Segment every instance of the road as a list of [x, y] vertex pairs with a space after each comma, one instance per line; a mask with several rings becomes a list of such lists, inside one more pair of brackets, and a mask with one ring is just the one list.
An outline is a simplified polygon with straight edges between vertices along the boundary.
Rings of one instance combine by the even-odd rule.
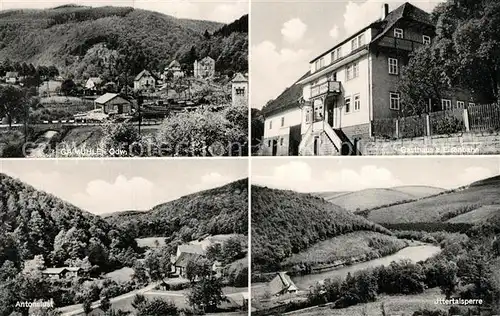
[[[109, 299], [111, 303], [115, 303], [122, 300], [133, 297], [138, 294], [143, 294], [152, 290], [160, 283], [155, 282], [143, 288]], [[61, 312], [61, 316], [73, 316], [78, 315], [84, 313], [83, 306], [82, 304], [76, 304], [78, 305], [73, 305], [60, 308], [56, 309]], [[100, 307], [100, 301], [92, 303], [92, 309], [96, 309], [96, 308]]]

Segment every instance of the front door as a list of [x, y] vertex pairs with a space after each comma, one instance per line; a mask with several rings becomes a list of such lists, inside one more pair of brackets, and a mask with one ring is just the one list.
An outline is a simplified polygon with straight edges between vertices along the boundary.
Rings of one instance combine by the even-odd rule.
[[272, 141], [272, 156], [277, 156], [278, 141], [276, 139]]
[[314, 142], [313, 146], [314, 144], [313, 152], [314, 156], [318, 156], [319, 154], [319, 145], [320, 147], [319, 137], [317, 136], [315, 137], [314, 138]]
[[335, 103], [333, 100], [329, 100], [331, 101], [327, 102], [327, 111], [328, 123], [332, 128], [334, 125], [334, 107]]

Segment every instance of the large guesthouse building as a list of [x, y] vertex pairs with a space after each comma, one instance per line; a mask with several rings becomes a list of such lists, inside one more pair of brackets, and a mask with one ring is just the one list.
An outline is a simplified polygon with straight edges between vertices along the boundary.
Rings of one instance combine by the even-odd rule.
[[[423, 45], [430, 44], [435, 33], [435, 28], [430, 19], [430, 14], [408, 3], [406, 3], [390, 12], [388, 4], [383, 4], [380, 18], [310, 61], [310, 70], [277, 98], [262, 109], [265, 119], [264, 138], [262, 146], [262, 155], [341, 155], [358, 154], [358, 142], [371, 136], [371, 122], [374, 120], [399, 117], [400, 111], [400, 94], [396, 89], [399, 78], [401, 66], [408, 63], [409, 54]], [[450, 100], [450, 104], [464, 105], [464, 101]]]

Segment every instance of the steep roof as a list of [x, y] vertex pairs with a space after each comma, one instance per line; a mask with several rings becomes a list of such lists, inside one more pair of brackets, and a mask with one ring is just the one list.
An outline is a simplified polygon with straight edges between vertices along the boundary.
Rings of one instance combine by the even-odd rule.
[[182, 252], [175, 262], [174, 266], [179, 267], [186, 268], [189, 262], [195, 261], [201, 258], [202, 257], [200, 254], [192, 253]]
[[151, 72], [147, 70], [145, 70], [141, 71], [135, 78], [134, 81], [138, 81], [139, 80], [144, 76], [151, 76], [155, 77], [154, 76]]
[[174, 60], [169, 64], [169, 68], [176, 67], [181, 67], [180, 63], [176, 60]]
[[298, 289], [289, 276], [284, 272], [279, 272], [273, 280], [269, 283], [270, 293], [273, 295], [281, 294], [282, 293], [292, 291], [297, 291]]
[[43, 275], [44, 274], [49, 274], [53, 275], [56, 274], [60, 274], [68, 269], [64, 267], [60, 267], [62, 268], [48, 268], [44, 270], [41, 271]]
[[235, 83], [242, 82], [248, 82], [248, 80], [245, 76], [240, 73], [236, 73], [236, 74], [232, 80], [231, 82]]
[[108, 102], [116, 97], [120, 96], [119, 95], [114, 93], [106, 93], [95, 100], [95, 103], [102, 104], [104, 104]]
[[272, 114], [290, 109], [295, 108], [299, 106], [299, 101], [302, 96], [303, 88], [302, 90], [302, 85], [296, 83], [300, 81], [308, 76], [311, 73], [308, 71], [302, 76], [291, 86], [285, 89], [277, 98], [273, 100], [262, 109], [263, 116], [273, 115]]

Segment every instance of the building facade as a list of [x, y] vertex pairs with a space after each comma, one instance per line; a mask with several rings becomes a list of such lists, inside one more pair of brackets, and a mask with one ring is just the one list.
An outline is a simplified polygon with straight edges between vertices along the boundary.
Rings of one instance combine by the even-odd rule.
[[156, 79], [154, 75], [149, 71], [147, 70], [143, 70], [135, 77], [134, 82], [134, 90], [138, 91], [139, 90], [148, 90], [152, 88], [154, 89], [156, 86]]
[[235, 106], [243, 106], [247, 107], [248, 105], [248, 81], [247, 77], [240, 73], [237, 73], [234, 77], [231, 82], [232, 96], [232, 105]]
[[215, 60], [208, 56], [199, 61], [195, 61], [193, 66], [194, 70], [194, 76], [195, 78], [204, 79], [209, 79], [214, 77], [215, 75]]
[[[401, 67], [409, 62], [409, 53], [425, 45], [430, 44], [435, 33], [435, 28], [428, 13], [406, 2], [391, 12], [387, 4], [382, 5], [381, 18], [310, 61], [309, 71], [279, 97], [264, 108], [265, 126], [263, 143], [261, 147], [263, 155], [359, 155], [358, 142], [371, 137], [371, 121], [380, 119], [395, 118], [401, 115], [400, 94], [397, 90]], [[470, 98], [463, 96], [464, 101], [452, 98], [443, 105], [444, 110], [461, 107], [470, 102]]]
[[132, 113], [132, 103], [128, 100], [121, 96], [117, 94], [111, 93], [106, 93], [94, 101], [95, 103], [95, 109], [100, 109], [103, 113], [108, 115], [123, 114], [128, 114]]
[[166, 80], [170, 79], [170, 77], [175, 80], [176, 79], [183, 78], [185, 75], [181, 68], [180, 64], [177, 60], [173, 60], [169, 65], [169, 66], [165, 68], [163, 75], [164, 79]]

